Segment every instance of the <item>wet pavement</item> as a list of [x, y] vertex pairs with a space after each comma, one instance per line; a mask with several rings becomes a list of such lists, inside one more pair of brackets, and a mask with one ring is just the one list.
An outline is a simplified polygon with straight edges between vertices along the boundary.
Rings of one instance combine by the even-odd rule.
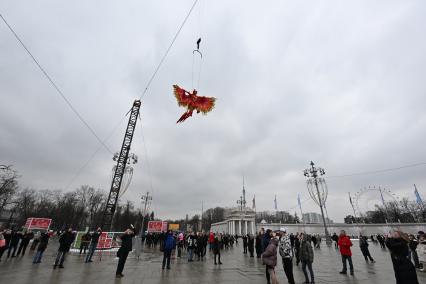
[[[161, 270], [162, 255], [158, 252], [146, 250], [138, 261], [133, 254], [130, 254], [123, 272], [125, 277], [119, 279], [114, 278], [117, 261], [114, 253], [103, 253], [101, 257], [96, 255], [93, 263], [84, 264], [84, 256], [77, 253], [68, 254], [63, 269], [52, 270], [57, 244], [52, 242], [45, 253], [41, 264], [32, 264], [32, 251], [23, 257], [6, 259], [4, 254], [0, 264], [0, 283], [100, 283], [104, 284], [111, 283], [171, 283], [175, 284], [184, 283], [266, 283], [263, 266], [260, 259], [248, 257], [242, 253], [242, 245], [233, 248], [222, 252], [222, 265], [215, 265], [212, 256], [207, 251], [207, 258], [203, 261], [187, 262], [186, 258], [173, 259], [171, 270]], [[384, 250], [373, 244], [369, 245], [371, 253], [377, 262], [373, 264], [367, 264], [361, 254], [356, 241], [353, 250], [353, 258], [355, 269], [355, 276], [338, 274], [342, 266], [339, 253], [333, 248], [324, 247], [315, 250], [314, 269], [316, 283], [380, 283], [387, 284], [395, 282], [392, 266], [388, 251]], [[288, 283], [283, 271], [280, 257], [276, 269], [280, 283]], [[304, 283], [304, 277], [300, 267], [294, 266], [294, 271], [296, 283]], [[418, 272], [419, 283], [426, 283], [426, 273]]]

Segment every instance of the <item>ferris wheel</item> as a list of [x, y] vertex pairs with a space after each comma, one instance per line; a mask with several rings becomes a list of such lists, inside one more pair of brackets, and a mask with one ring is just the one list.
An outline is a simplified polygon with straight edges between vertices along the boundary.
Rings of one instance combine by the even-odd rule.
[[399, 202], [398, 196], [388, 189], [382, 187], [371, 186], [365, 187], [361, 189], [355, 193], [353, 206], [358, 216], [363, 216], [366, 212], [375, 210], [377, 206], [385, 206], [386, 208], [386, 203], [391, 202]]

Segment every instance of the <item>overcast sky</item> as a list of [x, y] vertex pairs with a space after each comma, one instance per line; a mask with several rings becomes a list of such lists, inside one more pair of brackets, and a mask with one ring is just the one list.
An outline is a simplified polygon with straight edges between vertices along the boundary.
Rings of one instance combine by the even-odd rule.
[[[426, 36], [425, 1], [256, 1], [200, 0], [142, 101], [141, 115], [131, 149], [139, 156], [139, 163], [135, 166], [133, 182], [122, 200], [131, 199], [139, 206], [139, 198], [146, 191], [153, 191], [154, 199], [152, 207], [159, 217], [181, 218], [201, 211], [201, 207], [234, 206], [241, 193], [243, 174], [249, 202], [256, 195], [257, 210], [272, 210], [276, 194], [279, 209], [295, 211], [298, 192], [304, 200], [308, 195], [303, 171], [312, 160], [325, 169], [329, 190], [328, 211], [331, 218], [340, 221], [351, 212], [347, 194], [368, 186], [384, 186], [399, 196], [414, 199], [413, 184], [417, 184], [421, 194], [426, 197], [426, 166], [372, 175], [335, 178], [331, 176], [395, 167], [426, 161], [425, 145], [426, 133]], [[135, 99], [139, 97], [191, 5], [193, 0], [170, 1], [22, 1], [2, 0], [0, 12], [8, 21], [72, 103], [102, 139], [108, 136], [118, 123], [123, 121], [107, 142], [109, 148], [119, 151], [127, 120], [123, 118]], [[110, 152], [101, 149], [77, 178], [73, 178], [99, 147], [99, 143], [75, 116], [38, 69], [4, 24], [0, 21], [0, 164], [13, 164], [22, 176], [20, 183], [22, 187], [70, 190], [84, 184], [109, 190], [113, 163]], [[203, 55], [199, 94], [218, 98], [216, 108], [206, 116], [195, 115], [179, 126], [175, 123], [185, 109], [178, 107], [172, 92], [173, 83], [191, 89], [193, 50], [198, 37], [202, 38], [201, 48]], [[313, 201], [302, 203], [304, 211], [320, 212]], [[143, 146], [142, 132], [145, 138], [147, 152]]]

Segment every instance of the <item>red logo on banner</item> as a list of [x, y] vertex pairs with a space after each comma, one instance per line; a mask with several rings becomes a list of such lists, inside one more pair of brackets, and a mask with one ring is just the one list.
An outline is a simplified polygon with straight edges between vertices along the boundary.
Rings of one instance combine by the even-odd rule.
[[113, 233], [102, 232], [99, 238], [98, 244], [97, 245], [97, 249], [108, 249], [112, 248]]

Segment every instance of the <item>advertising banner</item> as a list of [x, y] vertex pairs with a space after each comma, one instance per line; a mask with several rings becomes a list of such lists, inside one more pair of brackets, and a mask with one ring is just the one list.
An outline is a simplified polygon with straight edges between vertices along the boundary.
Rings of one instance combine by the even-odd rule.
[[162, 231], [163, 223], [162, 221], [149, 221], [148, 224], [148, 232], [160, 232]]
[[173, 223], [169, 224], [169, 230], [176, 231], [178, 231], [180, 227], [179, 224], [171, 224]]
[[167, 222], [159, 221], [149, 221], [148, 223], [148, 227], [147, 231], [150, 232], [164, 232], [168, 230], [168, 224]]
[[48, 230], [51, 224], [52, 220], [53, 219], [45, 218], [28, 218], [26, 221], [25, 225], [24, 227], [28, 229], [35, 229], [44, 230]]

